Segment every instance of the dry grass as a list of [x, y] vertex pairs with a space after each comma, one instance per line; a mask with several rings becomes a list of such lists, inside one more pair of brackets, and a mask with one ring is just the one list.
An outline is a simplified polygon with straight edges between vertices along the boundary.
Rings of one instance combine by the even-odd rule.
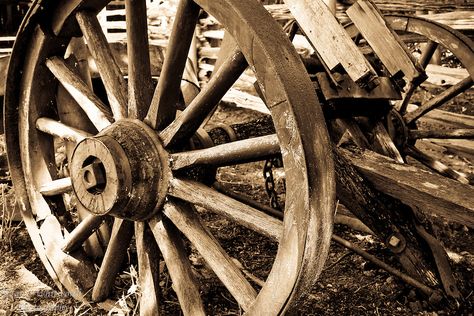
[[13, 239], [17, 231], [21, 226], [21, 222], [17, 223], [14, 219], [16, 211], [16, 202], [13, 189], [6, 184], [1, 183], [0, 186], [1, 216], [0, 237], [0, 245], [2, 250], [7, 251], [11, 251], [12, 249]]

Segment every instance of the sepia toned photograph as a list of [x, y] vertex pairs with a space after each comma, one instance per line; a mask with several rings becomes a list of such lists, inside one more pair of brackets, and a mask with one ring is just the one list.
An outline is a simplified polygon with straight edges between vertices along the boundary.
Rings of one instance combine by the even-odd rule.
[[369, 315], [474, 316], [474, 0], [0, 0], [0, 316], [27, 315], [143, 315], [256, 315]]

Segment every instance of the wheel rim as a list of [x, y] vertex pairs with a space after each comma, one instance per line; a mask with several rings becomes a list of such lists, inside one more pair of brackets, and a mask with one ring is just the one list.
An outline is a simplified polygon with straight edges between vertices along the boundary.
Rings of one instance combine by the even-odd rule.
[[[471, 127], [472, 116], [449, 114], [437, 109], [472, 87], [474, 75], [474, 64], [472, 56], [474, 55], [474, 45], [471, 40], [459, 32], [441, 24], [420, 17], [394, 16], [384, 16], [394, 30], [406, 35], [406, 39], [415, 45], [421, 41], [427, 45], [424, 51], [417, 59], [423, 67], [427, 66], [436, 49], [441, 48], [445, 54], [452, 54], [466, 70], [464, 77], [450, 87], [434, 95], [430, 95], [428, 101], [424, 100], [418, 108], [412, 106], [414, 92], [419, 89], [422, 83], [407, 86], [403, 99], [396, 108], [398, 112], [392, 112], [387, 119], [388, 128], [397, 147], [404, 156], [409, 156], [422, 163], [436, 172], [459, 181], [465, 184], [472, 184], [472, 176], [447, 165], [449, 162], [442, 161], [427, 154], [432, 144], [444, 147], [448, 150], [458, 154], [468, 160], [472, 167], [472, 153], [472, 139], [474, 131]], [[354, 38], [358, 31], [353, 24], [346, 27], [349, 34]], [[444, 129], [439, 130], [432, 126], [433, 122], [439, 125], [443, 120]], [[454, 146], [443, 139], [454, 139]], [[423, 38], [410, 38], [409, 34], [414, 34]], [[468, 120], [463, 123], [455, 123], [462, 120]], [[449, 120], [453, 120], [450, 124]]]
[[[9, 92], [5, 97], [5, 126], [9, 161], [16, 190], [21, 197], [22, 213], [36, 249], [51, 276], [79, 299], [92, 288], [92, 300], [99, 301], [106, 299], [120, 266], [116, 259], [124, 256], [134, 233], [142, 285], [147, 289], [141, 300], [142, 309], [151, 313], [158, 309], [158, 301], [156, 240], [174, 283], [181, 307], [185, 314], [203, 313], [198, 287], [193, 278], [176, 226], [198, 250], [245, 311], [254, 314], [276, 314], [286, 312], [314, 284], [324, 264], [330, 241], [335, 192], [329, 139], [315, 93], [300, 61], [283, 32], [259, 4], [228, 1], [180, 1], [177, 15], [188, 22], [176, 25], [181, 36], [171, 38], [162, 73], [153, 97], [147, 54], [141, 49], [146, 43], [146, 30], [144, 2], [136, 7], [127, 6], [129, 20], [128, 31], [135, 35], [129, 44], [129, 87], [111, 60], [107, 44], [100, 30], [94, 13], [107, 3], [99, 1], [80, 1], [42, 4], [46, 9], [36, 13], [41, 4], [33, 6], [30, 20], [23, 25], [13, 52], [7, 85]], [[256, 148], [265, 143], [274, 150], [277, 136], [285, 167], [287, 188], [284, 219], [282, 223], [218, 193], [197, 181], [177, 177], [168, 160], [185, 156], [186, 142], [205, 117], [192, 111], [175, 118], [180, 80], [171, 71], [182, 72], [200, 7], [222, 22], [241, 48], [220, 69], [231, 84], [242, 71], [243, 58], [235, 65], [241, 53], [254, 72], [272, 114], [276, 135], [248, 143]], [[254, 230], [280, 240], [278, 252], [264, 287], [257, 293], [205, 230], [191, 205], [197, 205], [225, 215]], [[88, 43], [107, 92], [107, 100], [102, 100], [89, 92], [87, 80], [77, 81], [79, 75], [63, 59], [72, 35], [80, 36], [81, 32]], [[69, 237], [64, 238], [60, 218], [66, 209], [61, 198], [66, 192], [74, 192], [83, 213], [81, 224], [75, 227]], [[88, 257], [101, 257], [97, 247], [107, 245], [101, 267], [96, 278], [91, 259], [77, 259], [75, 268], [68, 272], [60, 271], [73, 254], [88, 244], [92, 248]], [[201, 92], [187, 108], [205, 109], [206, 115], [213, 110], [203, 100], [219, 101], [220, 90], [229, 88], [216, 80]], [[58, 135], [66, 144], [80, 144], [64, 146], [70, 159], [71, 178], [58, 174], [56, 160]], [[57, 81], [78, 104], [72, 115], [65, 113], [72, 108], [61, 104]], [[110, 235], [103, 220], [115, 217]], [[257, 160], [266, 155], [252, 153], [249, 158]], [[51, 25], [37, 25], [34, 21], [51, 21]], [[73, 277], [78, 272], [89, 274], [86, 278]], [[137, 161], [137, 152], [146, 158]], [[230, 162], [225, 156], [220, 165]], [[234, 206], [241, 211], [232, 215]], [[244, 210], [249, 210], [252, 216], [245, 216]], [[201, 196], [215, 197], [215, 201]], [[151, 111], [145, 109], [151, 103]]]

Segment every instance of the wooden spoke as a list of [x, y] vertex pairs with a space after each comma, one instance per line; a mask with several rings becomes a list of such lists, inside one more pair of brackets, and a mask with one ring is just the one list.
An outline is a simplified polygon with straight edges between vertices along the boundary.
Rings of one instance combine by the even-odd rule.
[[153, 95], [153, 85], [151, 75], [150, 58], [148, 44], [147, 17], [146, 4], [146, 0], [126, 0], [125, 4], [126, 12], [126, 20], [128, 43], [127, 41], [128, 63], [128, 89], [129, 93], [128, 108], [128, 118], [137, 118], [141, 120], [145, 117]]
[[88, 46], [90, 52], [96, 63], [97, 68], [103, 81], [115, 120], [124, 118], [127, 114], [127, 86], [124, 78], [115, 60], [99, 22], [93, 12], [80, 11], [75, 15]]
[[267, 157], [280, 153], [280, 149], [277, 135], [271, 135], [247, 139], [233, 142], [199, 150], [173, 154], [171, 156], [171, 169], [176, 170], [198, 164], [208, 165], [221, 166], [247, 162], [252, 161], [261, 160]]
[[171, 189], [171, 195], [196, 205], [198, 205], [216, 213], [227, 217], [244, 226], [271, 238], [278, 241], [282, 230], [282, 222], [245, 204], [224, 195], [200, 183], [188, 180], [173, 179], [170, 181]]
[[407, 146], [405, 152], [409, 155], [440, 174], [451, 178], [456, 180], [464, 184], [470, 184], [470, 182], [466, 175], [455, 170], [447, 166], [441, 162], [433, 158], [412, 146]]
[[[422, 53], [418, 61], [420, 65], [424, 68], [427, 66], [434, 53], [438, 49], [439, 44], [433, 41], [429, 40], [424, 48]], [[405, 114], [407, 107], [412, 96], [419, 84], [416, 84], [410, 81], [407, 91], [404, 96], [400, 107], [399, 111], [402, 115]]]
[[161, 72], [159, 81], [153, 97], [151, 105], [146, 117], [147, 123], [154, 128], [161, 129], [171, 123], [175, 117], [176, 113], [177, 105], [180, 101], [180, 87], [182, 75], [184, 70], [190, 45], [191, 44], [200, 9], [200, 7], [190, 0], [181, 0], [178, 6], [171, 34], [169, 41], [163, 66]]
[[217, 241], [203, 225], [193, 209], [188, 205], [182, 202], [175, 201], [165, 204], [164, 213], [183, 234], [189, 239], [206, 261], [218, 277], [227, 288], [244, 310], [249, 310], [250, 306], [254, 303], [257, 294], [240, 270]]
[[447, 101], [453, 98], [471, 87], [473, 83], [471, 76], [469, 76], [462, 80], [457, 83], [431, 99], [415, 110], [411, 112], [406, 113], [403, 118], [408, 125], [422, 116], [426, 113], [442, 105]]
[[206, 315], [199, 292], [199, 286], [193, 274], [191, 266], [188, 257], [186, 253], [184, 244], [174, 225], [165, 218], [159, 220], [155, 218], [149, 221], [149, 224], [160, 249], [171, 277], [173, 284], [173, 288], [177, 295], [182, 310], [184, 315]]
[[83, 139], [92, 135], [88, 133], [74, 128], [66, 125], [62, 123], [49, 118], [42, 117], [37, 119], [36, 124], [36, 128], [41, 131], [54, 136], [61, 138], [61, 139], [75, 143], [79, 142]]
[[71, 95], [81, 107], [94, 125], [99, 131], [110, 125], [112, 120], [110, 110], [93, 92], [82, 79], [79, 78], [74, 72], [65, 62], [61, 57], [52, 57], [46, 61], [46, 65], [64, 87]]
[[439, 45], [439, 44], [431, 40], [429, 40], [425, 47], [424, 46], [423, 51], [418, 61], [423, 68], [427, 66], [431, 59], [433, 55], [437, 49]]
[[137, 249], [139, 277], [139, 285], [141, 290], [140, 305], [140, 315], [159, 315], [159, 291], [159, 254], [157, 245], [148, 227], [145, 222], [135, 222], [135, 236]]
[[191, 136], [199, 127], [206, 118], [214, 109], [222, 98], [247, 67], [247, 63], [240, 49], [236, 48], [213, 75], [210, 81], [185, 110], [164, 130], [159, 134], [165, 146], [179, 141]]
[[404, 163], [404, 160], [397, 148], [390, 137], [387, 131], [381, 122], [377, 122], [374, 127], [372, 131], [374, 135], [374, 142], [385, 155], [390, 157], [396, 160], [401, 163]]
[[474, 139], [474, 129], [466, 129], [444, 130], [415, 130], [409, 130], [409, 135], [410, 139], [436, 138], [439, 139], [459, 139], [457, 138], [466, 139]]
[[124, 259], [126, 258], [126, 253], [133, 235], [133, 222], [116, 218], [112, 230], [111, 238], [109, 243], [96, 280], [92, 292], [92, 300], [96, 302], [106, 299], [112, 288], [116, 276], [120, 269]]
[[104, 220], [104, 216], [95, 216], [91, 214], [84, 218], [74, 230], [70, 233], [65, 242], [61, 250], [67, 253], [72, 252], [79, 249], [83, 244], [102, 224]]
[[72, 186], [71, 179], [72, 178], [68, 177], [66, 178], [58, 179], [42, 185], [39, 190], [42, 195], [45, 196], [53, 196], [62, 194], [72, 191]]
[[248, 205], [267, 214], [280, 220], [283, 220], [284, 213], [282, 211], [275, 209], [268, 205], [259, 202], [246, 195], [230, 190], [220, 183], [216, 181], [212, 186], [215, 189], [219, 192], [238, 201]]

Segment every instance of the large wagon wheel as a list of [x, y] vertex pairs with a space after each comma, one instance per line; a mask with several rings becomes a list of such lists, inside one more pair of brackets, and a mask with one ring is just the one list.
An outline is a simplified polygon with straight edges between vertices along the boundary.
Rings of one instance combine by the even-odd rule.
[[[109, 296], [130, 245], [136, 244], [142, 294], [140, 304], [142, 314], [156, 314], [160, 310], [158, 261], [162, 257], [167, 267], [182, 310], [187, 315], [204, 314], [202, 299], [181, 236], [184, 235], [205, 260], [245, 312], [253, 314], [280, 314], [293, 307], [298, 298], [310, 289], [322, 268], [327, 254], [331, 235], [335, 192], [330, 146], [323, 117], [310, 81], [296, 53], [285, 35], [261, 5], [252, 1], [219, 0], [207, 1], [180, 0], [158, 85], [153, 96], [148, 51], [145, 1], [126, 1], [128, 44], [128, 85], [117, 66], [95, 15], [108, 1], [38, 1], [33, 4], [20, 30], [11, 58], [5, 100], [5, 128], [10, 168], [25, 223], [41, 260], [58, 286], [63, 286], [75, 297], [82, 300], [103, 301]], [[224, 144], [212, 150], [189, 151], [189, 141], [220, 99], [248, 64], [255, 73], [273, 118], [276, 134]], [[215, 167], [263, 159], [278, 152], [282, 153], [287, 186], [284, 221], [280, 221], [207, 186], [208, 179], [202, 179], [193, 172], [183, 172], [199, 164]], [[240, 47], [227, 57], [212, 79], [181, 114], [176, 116], [176, 105], [182, 101], [179, 86], [195, 25], [202, 10], [220, 20]], [[219, 243], [203, 225], [195, 206], [223, 215], [240, 224], [279, 242], [271, 271], [259, 292], [250, 284]], [[91, 89], [87, 69], [81, 69], [79, 60], [65, 59], [66, 49], [74, 51], [77, 41], [73, 36], [83, 37], [96, 64], [108, 97], [100, 99]], [[67, 168], [59, 168], [54, 156], [65, 147]], [[77, 199], [77, 211], [65, 206], [72, 199]], [[105, 223], [113, 222], [110, 234]]]
[[[455, 62], [451, 67], [457, 68], [462, 77], [448, 88], [444, 89], [438, 89], [435, 94], [425, 91], [422, 86], [423, 82], [419, 82], [415, 84], [410, 83], [406, 86], [402, 101], [397, 103], [394, 110], [389, 115], [387, 119], [387, 127], [396, 146], [404, 157], [409, 156], [437, 172], [466, 184], [472, 183], [472, 176], [449, 165], [449, 160], [440, 160], [430, 154], [432, 148], [442, 146], [446, 148], [448, 153], [454, 153], [464, 158], [468, 163], [468, 167], [472, 168], [473, 160], [473, 145], [474, 129], [472, 128], [474, 121], [471, 115], [458, 115], [438, 110], [472, 87], [474, 75], [474, 45], [472, 41], [461, 33], [447, 26], [420, 17], [396, 16], [384, 16], [391, 27], [400, 35], [402, 40], [407, 44], [418, 61], [422, 66], [426, 67], [437, 49], [441, 51], [444, 57]], [[345, 28], [352, 37], [356, 38], [357, 30], [352, 24]], [[425, 100], [415, 100], [416, 92], [421, 92]], [[468, 112], [472, 113], [472, 107], [468, 106]], [[419, 106], [414, 107], [415, 103]]]

